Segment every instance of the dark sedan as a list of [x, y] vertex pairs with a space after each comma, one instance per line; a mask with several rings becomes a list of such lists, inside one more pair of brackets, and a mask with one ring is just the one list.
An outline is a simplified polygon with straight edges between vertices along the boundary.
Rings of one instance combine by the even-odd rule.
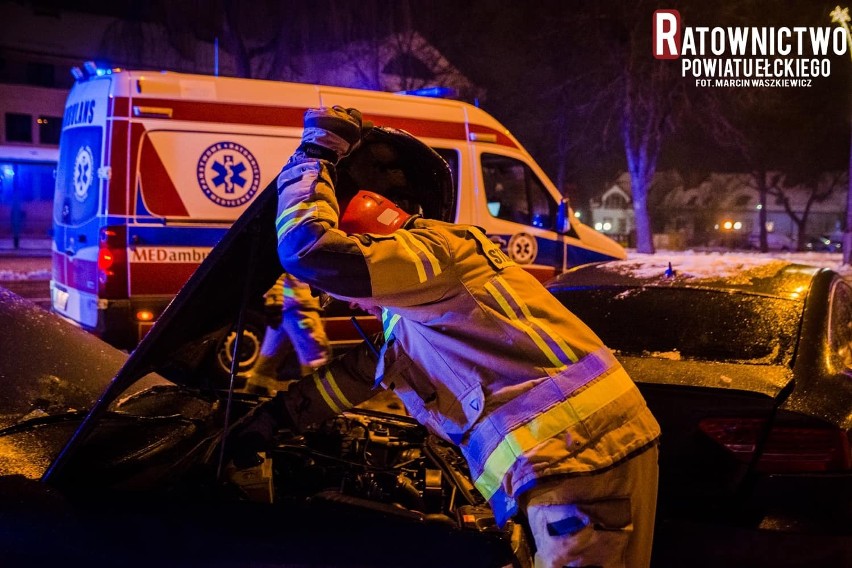
[[662, 427], [660, 496], [655, 554], [655, 566], [852, 566], [852, 458], [849, 441], [852, 430], [852, 288], [834, 271], [771, 260], [716, 259], [713, 263], [669, 262], [662, 256], [643, 261], [631, 260], [577, 267], [548, 284], [551, 292], [595, 330], [615, 352], [642, 391]]
[[[514, 522], [499, 530], [487, 502], [475, 492], [462, 455], [401, 413], [359, 409], [299, 433], [284, 429], [254, 467], [235, 468], [232, 457], [240, 450], [235, 433], [257, 406], [258, 397], [231, 391], [236, 378], [222, 383], [214, 368], [217, 346], [236, 328], [243, 327], [254, 300], [260, 300], [279, 273], [274, 232], [275, 188], [260, 196], [202, 264], [141, 343], [129, 356], [7, 291], [0, 292], [0, 566], [173, 566], [177, 567], [312, 566], [527, 566], [530, 559], [524, 531]], [[393, 400], [384, 410], [393, 411]]]

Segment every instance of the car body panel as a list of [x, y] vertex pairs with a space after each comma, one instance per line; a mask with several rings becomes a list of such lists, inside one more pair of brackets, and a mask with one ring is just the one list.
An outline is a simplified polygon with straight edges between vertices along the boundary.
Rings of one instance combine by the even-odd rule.
[[[578, 267], [548, 283], [548, 289], [604, 339], [636, 382], [661, 427], [660, 484], [654, 566], [781, 566], [848, 565], [852, 560], [852, 468], [848, 463], [830, 471], [765, 471], [762, 459], [771, 431], [802, 431], [801, 437], [789, 439], [807, 450], [821, 432], [832, 432], [847, 457], [852, 413], [852, 372], [844, 345], [850, 334], [831, 326], [851, 326], [847, 306], [852, 290], [835, 271], [764, 258], [691, 259], [686, 255], [670, 259], [664, 255]], [[730, 448], [712, 437], [706, 425], [760, 423], [756, 445], [748, 437]], [[764, 341], [769, 348], [752, 352], [749, 343], [754, 336]], [[784, 555], [785, 549], [819, 545], [819, 550]], [[719, 351], [711, 348], [718, 343], [743, 345]], [[742, 312], [742, 327], [731, 324]], [[843, 312], [843, 321], [829, 321]], [[701, 335], [712, 336], [705, 344]]]

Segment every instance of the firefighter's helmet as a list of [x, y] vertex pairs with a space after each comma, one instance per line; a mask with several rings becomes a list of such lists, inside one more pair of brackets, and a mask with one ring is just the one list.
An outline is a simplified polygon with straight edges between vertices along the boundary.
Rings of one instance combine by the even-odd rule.
[[351, 199], [340, 217], [338, 228], [343, 231], [350, 234], [358, 234], [369, 233], [387, 235], [403, 227], [412, 216], [390, 200], [372, 191], [361, 190]]
[[455, 205], [455, 195], [450, 167], [440, 155], [427, 145], [403, 130], [387, 127], [372, 127], [365, 132], [359, 145], [338, 163], [336, 190], [338, 199], [343, 209], [359, 190], [368, 190], [389, 199], [410, 214], [420, 213], [425, 217], [452, 222]]

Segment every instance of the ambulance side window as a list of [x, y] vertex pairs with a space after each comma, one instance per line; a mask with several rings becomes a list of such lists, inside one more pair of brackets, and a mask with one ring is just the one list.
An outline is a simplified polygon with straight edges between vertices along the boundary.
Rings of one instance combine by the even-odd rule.
[[494, 217], [543, 229], [554, 230], [557, 206], [539, 179], [526, 164], [519, 160], [505, 156], [485, 153], [481, 158], [481, 164], [489, 213]]

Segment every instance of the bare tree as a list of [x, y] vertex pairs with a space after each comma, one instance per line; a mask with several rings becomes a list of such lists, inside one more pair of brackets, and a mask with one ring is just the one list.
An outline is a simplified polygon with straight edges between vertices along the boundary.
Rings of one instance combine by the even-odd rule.
[[[843, 187], [843, 174], [835, 173], [813, 175], [797, 179], [791, 176], [776, 176], [776, 182], [767, 187], [768, 194], [774, 197], [797, 227], [797, 250], [803, 250], [807, 224], [812, 208], [815, 204], [824, 202], [831, 197], [837, 189]], [[801, 193], [806, 192], [805, 202], [798, 207], [794, 203], [793, 192]]]
[[595, 109], [589, 114], [599, 119], [604, 145], [615, 137], [620, 141], [631, 182], [632, 199], [635, 217], [637, 252], [654, 253], [653, 231], [649, 207], [649, 194], [664, 142], [676, 125], [680, 114], [688, 102], [683, 80], [676, 72], [678, 68], [672, 62], [655, 60], [651, 53], [651, 15], [657, 3], [649, 0], [614, 2], [603, 7], [597, 5], [589, 7], [589, 17], [575, 26], [574, 32], [581, 34], [582, 40], [595, 46], [599, 62], [587, 85], [574, 95]]

